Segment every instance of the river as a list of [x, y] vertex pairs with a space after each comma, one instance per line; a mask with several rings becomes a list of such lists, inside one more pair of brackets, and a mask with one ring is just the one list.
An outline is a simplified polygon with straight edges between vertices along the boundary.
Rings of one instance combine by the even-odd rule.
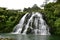
[[27, 35], [15, 34], [0, 34], [0, 39], [1, 40], [1, 38], [10, 38], [16, 40], [60, 40], [60, 36], [47, 35], [33, 35], [31, 34]]

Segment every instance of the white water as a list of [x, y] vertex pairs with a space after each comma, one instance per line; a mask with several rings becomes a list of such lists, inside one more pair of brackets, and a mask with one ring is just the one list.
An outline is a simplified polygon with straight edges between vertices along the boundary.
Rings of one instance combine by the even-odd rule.
[[19, 25], [18, 23], [14, 29], [15, 32], [16, 30], [15, 34], [21, 33], [22, 28], [23, 26], [24, 20], [26, 16], [28, 13], [26, 13], [22, 18], [19, 23]]
[[[19, 25], [18, 23], [14, 29], [14, 33], [17, 34], [28, 34], [26, 33], [30, 34], [41, 35], [50, 35], [49, 30], [49, 28], [46, 23], [43, 19], [42, 14], [38, 12], [34, 13], [33, 11], [32, 13], [28, 13], [23, 16], [19, 23]], [[29, 29], [30, 29], [30, 30], [29, 31]]]

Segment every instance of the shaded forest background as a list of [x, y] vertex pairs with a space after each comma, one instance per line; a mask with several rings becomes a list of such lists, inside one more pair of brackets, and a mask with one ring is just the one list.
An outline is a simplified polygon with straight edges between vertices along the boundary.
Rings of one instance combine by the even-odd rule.
[[23, 16], [28, 12], [39, 12], [43, 14], [44, 15], [44, 19], [47, 23], [50, 29], [50, 33], [53, 35], [54, 35], [58, 34], [56, 35], [60, 34], [60, 0], [56, 0], [58, 1], [56, 2], [49, 3], [44, 5], [44, 9], [42, 9], [35, 4], [35, 6], [34, 4], [32, 8], [28, 7], [30, 8], [24, 8], [23, 12], [20, 11], [22, 10], [16, 10], [10, 9], [12, 10], [9, 9], [5, 9], [7, 8], [0, 7], [0, 33], [8, 33], [12, 32], [13, 28], [17, 25], [22, 17]]

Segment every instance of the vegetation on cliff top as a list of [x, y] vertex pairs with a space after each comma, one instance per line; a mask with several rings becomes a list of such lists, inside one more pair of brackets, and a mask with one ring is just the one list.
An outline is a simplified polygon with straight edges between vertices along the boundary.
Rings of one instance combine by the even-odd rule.
[[23, 13], [18, 10], [8, 10], [5, 8], [0, 8], [0, 33], [6, 33], [11, 32], [14, 27], [19, 21], [21, 18], [25, 13]]
[[58, 2], [54, 3], [50, 3], [45, 5], [44, 9], [44, 13], [46, 18], [45, 19], [47, 23], [50, 27], [50, 30], [51, 34], [60, 34], [60, 4], [59, 0], [56, 1]]

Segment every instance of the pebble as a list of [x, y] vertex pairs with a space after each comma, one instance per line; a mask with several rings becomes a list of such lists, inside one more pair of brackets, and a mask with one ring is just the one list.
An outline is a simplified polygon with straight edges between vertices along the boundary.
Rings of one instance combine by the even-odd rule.
[[15, 40], [12, 38], [0, 38], [0, 40]]

